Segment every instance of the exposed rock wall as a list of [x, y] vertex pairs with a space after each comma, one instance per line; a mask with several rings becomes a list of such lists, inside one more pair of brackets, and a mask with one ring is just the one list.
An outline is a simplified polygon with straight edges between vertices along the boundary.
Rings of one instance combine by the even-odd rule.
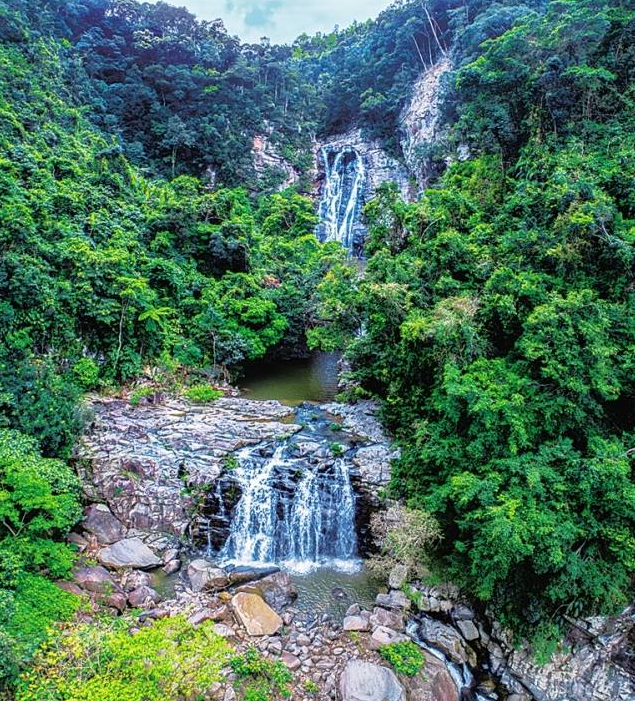
[[633, 701], [635, 697], [635, 608], [631, 607], [617, 618], [575, 621], [565, 642], [566, 649], [554, 656], [551, 661], [543, 665], [537, 663], [528, 649], [515, 647], [509, 635], [498, 625], [475, 613], [461, 598], [454, 586], [419, 587], [418, 603], [422, 612], [415, 617], [414, 633], [418, 640], [443, 653], [451, 663], [470, 666], [474, 679], [473, 686], [490, 684], [483, 670], [487, 670], [509, 695], [511, 701]]
[[292, 414], [292, 410], [276, 402], [257, 402], [244, 399], [223, 398], [206, 407], [199, 407], [175, 400], [134, 408], [126, 401], [104, 398], [93, 405], [96, 417], [91, 432], [84, 438], [77, 451], [78, 464], [87, 498], [93, 501], [107, 503], [115, 516], [128, 527], [144, 531], [170, 532], [182, 536], [190, 524], [190, 515], [196, 496], [196, 488], [212, 485], [222, 471], [224, 457], [242, 447], [280, 436], [288, 436], [300, 430], [299, 426], [280, 422]]
[[378, 187], [383, 183], [389, 181], [396, 182], [402, 195], [406, 199], [412, 199], [414, 194], [409, 173], [402, 163], [387, 154], [381, 143], [376, 140], [367, 140], [363, 137], [361, 129], [355, 128], [344, 133], [331, 136], [323, 141], [316, 143], [315, 153], [316, 173], [316, 183], [315, 190], [318, 198], [322, 191], [323, 187], [324, 170], [320, 156], [320, 149], [325, 148], [336, 150], [351, 147], [361, 155], [364, 161], [366, 175], [363, 196], [364, 202], [367, 202], [374, 197]]
[[266, 187], [269, 180], [280, 191], [297, 184], [300, 178], [299, 174], [294, 168], [278, 151], [267, 135], [257, 135], [254, 139], [252, 153], [255, 173], [260, 183]]
[[424, 189], [428, 184], [430, 175], [421, 152], [427, 147], [431, 146], [439, 136], [440, 130], [440, 108], [443, 94], [442, 87], [442, 79], [452, 67], [451, 60], [446, 56], [420, 76], [414, 84], [410, 101], [404, 108], [400, 117], [401, 145], [405, 161], [410, 171], [415, 177], [420, 189]]
[[[248, 446], [255, 446], [265, 455], [270, 455], [275, 444], [300, 432], [303, 427], [291, 422], [295, 410], [276, 401], [262, 401], [225, 397], [207, 406], [194, 406], [181, 400], [167, 399], [137, 407], [118, 399], [100, 399], [94, 403], [95, 422], [77, 449], [76, 455], [86, 497], [90, 502], [105, 504], [124, 528], [145, 533], [169, 533], [180, 537], [205, 528], [212, 534], [215, 546], [221, 546], [227, 536], [229, 523], [239, 492], [232, 497], [232, 453]], [[362, 553], [368, 549], [368, 520], [377, 500], [377, 490], [388, 482], [390, 461], [394, 453], [376, 418], [376, 405], [368, 402], [353, 406], [331, 404], [322, 408], [334, 417], [343, 417], [343, 431], [339, 434], [352, 449], [346, 453], [352, 483], [358, 495], [356, 514]], [[295, 438], [294, 449], [300, 458], [318, 465], [334, 462], [324, 439], [303, 439]], [[94, 520], [100, 523], [105, 517], [95, 508]], [[215, 496], [222, 494], [221, 503]]]
[[388, 181], [396, 182], [403, 198], [411, 201], [414, 191], [408, 172], [401, 163], [387, 154], [378, 141], [369, 141], [364, 138], [360, 129], [353, 129], [345, 133], [333, 136], [315, 146], [315, 164], [316, 179], [314, 193], [318, 206], [320, 221], [316, 234], [321, 241], [339, 241], [353, 256], [362, 257], [366, 232], [362, 212], [366, 203], [373, 199], [380, 185]]

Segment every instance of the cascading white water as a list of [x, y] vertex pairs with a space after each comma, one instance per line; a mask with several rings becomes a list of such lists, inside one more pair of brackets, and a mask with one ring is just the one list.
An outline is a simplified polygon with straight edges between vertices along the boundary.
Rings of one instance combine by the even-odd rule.
[[317, 230], [318, 238], [322, 241], [337, 241], [351, 253], [360, 254], [363, 235], [363, 227], [360, 221], [366, 177], [364, 161], [360, 153], [351, 146], [345, 146], [338, 149], [331, 146], [323, 146], [319, 152], [324, 170], [324, 184], [319, 209], [319, 222]]
[[273, 484], [272, 476], [276, 467], [282, 464], [284, 446], [279, 446], [271, 458], [259, 461], [253, 460], [249, 449], [243, 449], [238, 455], [239, 467], [235, 469], [235, 479], [242, 489], [242, 496], [236, 507], [229, 538], [222, 554], [229, 558], [235, 558], [247, 562], [272, 561], [276, 519], [276, 491]]
[[317, 461], [295, 457], [293, 444], [278, 445], [270, 457], [261, 457], [262, 446], [242, 449], [237, 455], [239, 465], [231, 471], [231, 480], [241, 488], [241, 497], [234, 509], [228, 538], [219, 555], [223, 562], [244, 564], [263, 563], [283, 564], [286, 569], [296, 571], [307, 571], [325, 563], [349, 569], [356, 565], [357, 539], [355, 525], [355, 500], [346, 459], [330, 458]]

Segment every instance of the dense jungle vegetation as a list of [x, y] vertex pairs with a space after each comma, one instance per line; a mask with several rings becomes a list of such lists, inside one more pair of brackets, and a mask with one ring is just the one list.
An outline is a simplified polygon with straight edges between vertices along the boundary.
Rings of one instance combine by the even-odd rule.
[[399, 438], [404, 451], [394, 470], [394, 493], [437, 517], [445, 537], [433, 557], [434, 574], [454, 581], [514, 629], [539, 638], [556, 637], [567, 618], [591, 611], [615, 612], [627, 603], [635, 569], [635, 186], [635, 8], [620, 2], [556, 2], [548, 3], [544, 12], [490, 7], [483, 17], [511, 13], [515, 18], [511, 29], [465, 53], [450, 77], [446, 109], [446, 150], [456, 143], [469, 147], [470, 158], [452, 164], [440, 181], [415, 204], [404, 203], [389, 184], [366, 210], [370, 231], [366, 275], [361, 279], [345, 266], [330, 272], [321, 286], [323, 317], [338, 322], [312, 331], [313, 342], [328, 347], [347, 345], [355, 376], [368, 392], [385, 398], [384, 417]]
[[[399, 2], [375, 20], [325, 35], [302, 36], [291, 46], [243, 45], [217, 22], [199, 22], [183, 9], [126, 0], [0, 0], [0, 686], [12, 687], [31, 658], [69, 660], [87, 640], [125, 669], [138, 650], [123, 650], [117, 624], [75, 632], [53, 650], [37, 651], [53, 621], [72, 618], [81, 602], [51, 583], [72, 569], [73, 552], [61, 541], [81, 516], [80, 487], [67, 460], [82, 423], [81, 394], [116, 387], [147, 372], [212, 380], [250, 360], [302, 353], [310, 346], [345, 349], [362, 396], [378, 396], [404, 454], [395, 466], [392, 492], [438, 520], [444, 537], [430, 557], [431, 576], [450, 579], [520, 634], [556, 640], [569, 616], [615, 612], [628, 600], [635, 564], [635, 7], [616, 0], [535, 0]], [[417, 76], [447, 51], [455, 66], [444, 82], [443, 137], [421, 157], [441, 178], [414, 203], [404, 203], [389, 183], [368, 206], [367, 267], [362, 278], [336, 246], [317, 243], [315, 207], [309, 197], [312, 138], [356, 125], [397, 153], [397, 118]], [[266, 134], [301, 176], [298, 188], [278, 193], [281, 173], [256, 174], [251, 151], [256, 134]], [[189, 659], [177, 621], [139, 644], [174, 644], [174, 659]], [[25, 675], [18, 684], [20, 699], [42, 698], [41, 677]], [[119, 697], [116, 676], [96, 682], [104, 701]], [[71, 692], [96, 700], [97, 688], [69, 679]], [[206, 638], [210, 655], [227, 655], [222, 643]], [[156, 699], [168, 693], [157, 681]]]

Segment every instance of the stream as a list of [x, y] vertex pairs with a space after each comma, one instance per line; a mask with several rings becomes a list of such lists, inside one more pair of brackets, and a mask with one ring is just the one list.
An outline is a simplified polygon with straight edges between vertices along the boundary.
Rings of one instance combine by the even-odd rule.
[[[363, 564], [364, 544], [358, 541], [360, 505], [351, 480], [352, 458], [364, 440], [342, 429], [340, 419], [327, 413], [322, 405], [334, 400], [337, 390], [338, 354], [319, 353], [307, 359], [263, 363], [248, 369], [239, 385], [242, 397], [259, 401], [276, 400], [294, 410], [284, 421], [302, 428], [289, 438], [274, 438], [241, 448], [230, 456], [205, 505], [206, 521], [190, 559], [203, 556], [221, 566], [278, 566], [290, 574], [298, 590], [295, 608], [310, 614], [331, 614], [341, 619], [352, 602], [372, 608], [376, 594], [382, 589], [381, 584], [369, 576]], [[159, 575], [154, 586], [168, 594], [178, 580], [178, 575], [166, 578]]]
[[[311, 615], [326, 613], [342, 618], [352, 602], [372, 611], [377, 593], [382, 590], [381, 583], [372, 579], [365, 570], [359, 551], [355, 518], [355, 494], [350, 480], [348, 455], [355, 451], [356, 440], [328, 415], [319, 404], [333, 400], [337, 389], [337, 355], [319, 354], [307, 360], [268, 364], [247, 375], [242, 385], [244, 397], [263, 400], [273, 399], [295, 407], [293, 422], [302, 426], [302, 430], [290, 439], [276, 444], [246, 448], [237, 453], [237, 464], [223, 488], [238, 484], [242, 494], [233, 510], [229, 537], [217, 555], [222, 564], [276, 564], [291, 573], [299, 594], [295, 607]], [[463, 701], [488, 701], [485, 697], [472, 691], [476, 683], [469, 666], [454, 664], [438, 649], [428, 644], [418, 636], [416, 623], [412, 620], [408, 631], [414, 641], [434, 657], [443, 662]], [[340, 446], [341, 455], [334, 455], [333, 445]]]
[[242, 496], [234, 508], [229, 537], [218, 556], [223, 564], [276, 564], [291, 574], [299, 594], [295, 607], [307, 612], [329, 613], [341, 617], [352, 603], [371, 605], [378, 590], [378, 583], [369, 577], [359, 556], [355, 519], [356, 497], [351, 484], [346, 453], [355, 449], [358, 441], [343, 431], [334, 417], [329, 417], [319, 405], [334, 400], [338, 385], [338, 354], [318, 353], [306, 359], [273, 362], [249, 369], [240, 383], [242, 397], [260, 400], [276, 400], [295, 409], [292, 421], [302, 426], [302, 430], [289, 440], [275, 446], [259, 446], [245, 449], [236, 456], [239, 464], [229, 478], [241, 486]]

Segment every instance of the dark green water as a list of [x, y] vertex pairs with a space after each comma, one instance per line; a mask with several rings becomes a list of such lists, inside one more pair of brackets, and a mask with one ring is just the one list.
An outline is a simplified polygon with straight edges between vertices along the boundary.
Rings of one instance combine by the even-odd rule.
[[239, 383], [243, 396], [250, 399], [261, 400], [277, 400], [286, 405], [296, 406], [304, 402], [326, 403], [333, 400], [337, 392], [337, 367], [340, 356], [335, 353], [318, 353], [307, 359], [289, 360], [269, 362], [261, 361], [257, 364], [246, 369], [245, 375]]

